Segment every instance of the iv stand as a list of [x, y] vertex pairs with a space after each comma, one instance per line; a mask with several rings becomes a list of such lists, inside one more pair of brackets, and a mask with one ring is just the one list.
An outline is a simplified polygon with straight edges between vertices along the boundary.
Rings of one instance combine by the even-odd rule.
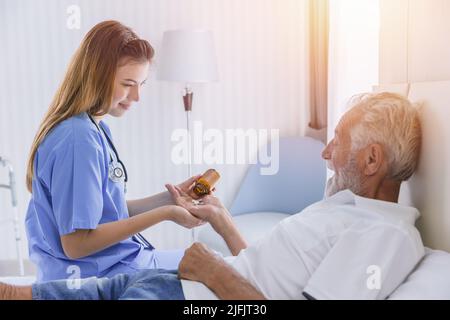
[[24, 264], [22, 255], [21, 250], [20, 241], [21, 243], [21, 236], [19, 226], [19, 218], [17, 204], [17, 198], [15, 176], [14, 171], [12, 166], [9, 161], [1, 157], [0, 158], [0, 166], [7, 167], [9, 172], [9, 184], [0, 184], [0, 188], [10, 189], [11, 195], [11, 201], [13, 209], [13, 219], [5, 219], [0, 222], [7, 222], [12, 221], [14, 226], [15, 239], [16, 243], [16, 251], [19, 264], [20, 275], [24, 277]]
[[[183, 101], [186, 114], [186, 123], [188, 138], [188, 177], [189, 179], [192, 175], [192, 167], [191, 144], [190, 121], [190, 115], [192, 108], [193, 93], [192, 91], [186, 83], [183, 94]], [[193, 244], [195, 241], [195, 228], [191, 228], [191, 238]]]

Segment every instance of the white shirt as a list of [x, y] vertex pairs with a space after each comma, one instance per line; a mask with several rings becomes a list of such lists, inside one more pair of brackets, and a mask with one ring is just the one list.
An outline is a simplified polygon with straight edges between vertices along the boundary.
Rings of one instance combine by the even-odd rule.
[[[408, 275], [424, 254], [424, 249], [419, 232], [414, 226], [415, 220], [420, 216], [417, 209], [395, 203], [365, 198], [354, 195], [350, 190], [344, 190], [331, 197], [307, 207], [301, 212], [283, 220], [265, 237], [255, 244], [240, 252], [239, 256], [226, 259], [240, 274], [269, 299], [305, 299], [304, 293], [316, 299], [385, 299]], [[186, 299], [217, 299], [214, 293], [201, 283], [182, 279], [182, 286]]]

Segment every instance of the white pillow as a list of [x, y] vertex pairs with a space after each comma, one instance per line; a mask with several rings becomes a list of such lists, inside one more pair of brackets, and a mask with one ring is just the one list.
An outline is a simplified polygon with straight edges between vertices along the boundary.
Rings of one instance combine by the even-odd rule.
[[426, 253], [424, 257], [413, 271], [404, 282], [392, 293], [388, 299], [397, 300], [427, 300], [431, 299], [435, 300], [450, 299], [450, 253], [438, 250], [434, 250], [426, 248]]
[[[250, 213], [234, 216], [233, 219], [238, 229], [249, 245], [254, 243], [260, 239], [265, 235], [276, 225], [285, 218], [291, 216], [288, 214], [272, 212], [260, 212], [256, 213]], [[204, 226], [200, 227], [198, 232], [197, 241], [204, 243], [210, 248], [221, 253], [224, 256], [232, 255], [225, 242], [214, 230], [208, 223]]]
[[33, 284], [36, 280], [36, 277], [34, 276], [23, 276], [19, 277], [0, 277], [0, 282], [9, 284], [16, 285], [24, 286]]

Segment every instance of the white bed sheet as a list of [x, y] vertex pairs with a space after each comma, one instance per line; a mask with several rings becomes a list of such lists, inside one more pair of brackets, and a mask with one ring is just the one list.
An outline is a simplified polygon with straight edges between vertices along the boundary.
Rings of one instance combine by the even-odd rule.
[[427, 248], [426, 253], [424, 257], [415, 269], [401, 285], [390, 295], [389, 299], [394, 300], [450, 300], [450, 253], [439, 250], [432, 250]]
[[[390, 295], [389, 299], [394, 300], [428, 300], [433, 299], [446, 300], [450, 300], [450, 253], [443, 251], [426, 248], [426, 252], [424, 257], [413, 271], [403, 283]], [[33, 276], [28, 276], [24, 277], [0, 277], [0, 282], [18, 285], [29, 285], [35, 282], [36, 278]]]

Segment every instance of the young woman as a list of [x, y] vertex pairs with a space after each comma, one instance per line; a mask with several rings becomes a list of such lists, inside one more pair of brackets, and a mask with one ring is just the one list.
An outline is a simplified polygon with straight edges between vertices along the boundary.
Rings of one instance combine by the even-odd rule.
[[[85, 37], [72, 59], [64, 79], [55, 96], [39, 128], [31, 148], [27, 171], [27, 188], [32, 194], [27, 213], [26, 226], [29, 243], [30, 258], [38, 266], [38, 281], [44, 281], [69, 278], [110, 277], [119, 273], [128, 273], [151, 268], [176, 269], [184, 250], [166, 251], [155, 250], [138, 232], [162, 221], [171, 220], [189, 229], [203, 223], [182, 207], [174, 205], [168, 192], [137, 200], [125, 200], [127, 176], [126, 170], [113, 143], [111, 132], [103, 119], [106, 114], [117, 117], [124, 115], [139, 98], [141, 88], [147, 77], [150, 63], [154, 54], [153, 48], [147, 41], [139, 38], [132, 30], [116, 21], [105, 21], [92, 28]], [[189, 192], [198, 175], [179, 185], [181, 189]]]

